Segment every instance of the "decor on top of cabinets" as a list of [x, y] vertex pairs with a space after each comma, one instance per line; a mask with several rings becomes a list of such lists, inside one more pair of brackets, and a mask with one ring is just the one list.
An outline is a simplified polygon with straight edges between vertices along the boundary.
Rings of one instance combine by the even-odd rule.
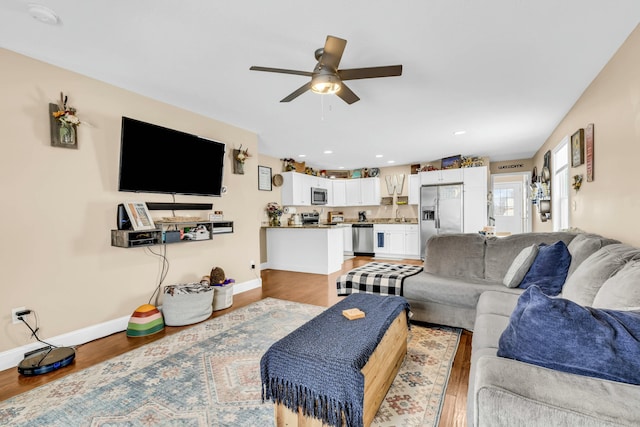
[[258, 189], [265, 191], [272, 191], [272, 171], [270, 167], [262, 166], [258, 165]]
[[594, 124], [592, 123], [587, 126], [585, 133], [586, 156], [587, 182], [592, 182], [594, 178], [593, 164], [594, 160]]
[[371, 168], [368, 173], [368, 177], [376, 177], [378, 176], [380, 171], [379, 168]]
[[76, 109], [67, 105], [68, 97], [61, 92], [59, 105], [49, 103], [50, 123], [51, 145], [55, 147], [71, 148], [78, 149], [77, 132], [77, 127], [82, 123], [76, 115]]
[[441, 159], [441, 168], [444, 169], [456, 169], [461, 167], [461, 163], [462, 159], [460, 154], [455, 156], [451, 156], [446, 158]]
[[234, 164], [233, 162], [234, 170], [234, 174], [244, 174], [244, 164], [247, 158], [251, 157], [248, 152], [248, 148], [242, 151], [242, 144], [239, 149], [232, 149]]
[[584, 163], [584, 129], [581, 128], [577, 131], [571, 136], [571, 151], [572, 167], [578, 167]]

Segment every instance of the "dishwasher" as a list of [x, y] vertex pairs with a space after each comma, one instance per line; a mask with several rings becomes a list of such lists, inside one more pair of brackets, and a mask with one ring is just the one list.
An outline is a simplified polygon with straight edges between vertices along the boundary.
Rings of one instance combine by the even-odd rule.
[[357, 256], [374, 256], [373, 225], [372, 223], [362, 224], [357, 223], [352, 225], [353, 253]]

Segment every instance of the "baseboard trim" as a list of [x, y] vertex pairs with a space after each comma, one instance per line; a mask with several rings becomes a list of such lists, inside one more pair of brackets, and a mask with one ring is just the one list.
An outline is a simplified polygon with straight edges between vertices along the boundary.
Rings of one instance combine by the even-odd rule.
[[[44, 340], [56, 346], [76, 346], [126, 330], [130, 316], [128, 315], [123, 317], [95, 325], [91, 326], [50, 338]], [[0, 370], [4, 370], [16, 367], [24, 358], [24, 354], [31, 351], [45, 346], [37, 341], [29, 344], [8, 350], [0, 353]], [[246, 282], [238, 283], [233, 286], [233, 295], [262, 287], [262, 279], [255, 278]]]

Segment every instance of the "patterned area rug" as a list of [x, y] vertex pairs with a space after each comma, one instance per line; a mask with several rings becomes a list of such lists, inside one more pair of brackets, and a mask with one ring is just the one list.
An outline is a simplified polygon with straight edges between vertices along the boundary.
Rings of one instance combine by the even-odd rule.
[[[320, 307], [268, 298], [222, 316], [202, 323], [178, 333], [0, 403], [0, 425], [31, 426], [264, 426], [274, 425], [272, 404], [261, 402], [260, 358], [270, 345], [324, 310]], [[372, 425], [377, 426], [433, 426], [437, 424], [451, 365], [459, 342], [460, 330], [441, 327], [425, 327], [412, 325], [407, 356]]]

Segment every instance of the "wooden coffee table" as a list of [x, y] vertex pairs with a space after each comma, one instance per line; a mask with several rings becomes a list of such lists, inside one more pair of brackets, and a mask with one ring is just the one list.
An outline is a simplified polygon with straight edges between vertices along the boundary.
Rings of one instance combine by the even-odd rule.
[[[393, 320], [361, 371], [364, 377], [364, 391], [363, 422], [365, 426], [369, 426], [376, 414], [406, 355], [408, 330], [407, 313], [403, 309]], [[276, 403], [274, 411], [276, 426], [320, 427], [324, 425], [322, 420], [304, 415], [301, 409], [295, 411], [290, 409], [283, 404]]]

